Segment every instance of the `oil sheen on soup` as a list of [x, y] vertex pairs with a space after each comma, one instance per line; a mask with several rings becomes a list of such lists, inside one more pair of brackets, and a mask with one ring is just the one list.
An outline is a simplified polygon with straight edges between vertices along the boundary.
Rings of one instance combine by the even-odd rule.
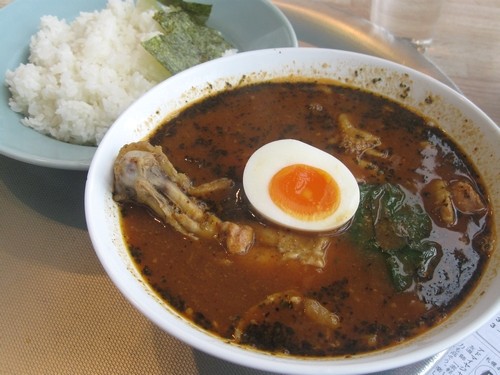
[[[193, 186], [209, 187], [194, 199], [182, 186], [179, 190], [204, 210], [225, 222], [249, 226], [255, 232], [255, 240], [246, 251], [233, 252], [213, 238], [196, 235], [203, 220], [194, 223], [194, 234], [177, 229], [168, 221], [190, 209], [175, 207], [167, 220], [142, 201], [121, 200], [122, 228], [132, 256], [144, 278], [157, 293], [176, 310], [199, 326], [225, 339], [260, 350], [285, 355], [315, 357], [355, 355], [395, 345], [418, 335], [446, 319], [474, 287], [493, 249], [492, 216], [488, 198], [477, 172], [460, 149], [438, 128], [416, 113], [380, 96], [333, 82], [297, 82], [260, 83], [231, 89], [193, 104], [161, 126], [148, 140], [152, 146], [159, 146], [176, 170], [188, 176]], [[255, 150], [269, 142], [286, 138], [299, 140], [329, 153], [342, 161], [356, 177], [361, 195], [359, 208], [351, 221], [338, 231], [316, 234], [296, 232], [268, 222], [251, 209], [242, 187], [242, 175], [246, 162]], [[213, 188], [221, 178], [226, 182], [222, 188]]]

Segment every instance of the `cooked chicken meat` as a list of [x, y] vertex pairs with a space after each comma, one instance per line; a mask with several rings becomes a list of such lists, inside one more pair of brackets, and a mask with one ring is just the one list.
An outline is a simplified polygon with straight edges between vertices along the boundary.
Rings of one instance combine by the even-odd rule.
[[262, 301], [248, 309], [239, 320], [234, 332], [234, 337], [237, 342], [249, 344], [257, 344], [263, 349], [282, 350], [286, 348], [291, 350], [295, 347], [300, 347], [304, 343], [296, 339], [300, 337], [305, 338], [317, 336], [329, 341], [333, 338], [333, 333], [341, 327], [341, 319], [336, 313], [329, 310], [321, 304], [318, 300], [307, 297], [297, 291], [291, 290], [284, 292], [279, 292], [269, 295]]
[[348, 115], [344, 113], [339, 115], [338, 120], [339, 127], [341, 131], [341, 146], [349, 152], [354, 154], [360, 158], [365, 153], [380, 157], [385, 157], [384, 153], [376, 150], [376, 147], [381, 146], [381, 139], [367, 131], [357, 128], [353, 123]]
[[449, 187], [451, 196], [456, 208], [463, 213], [467, 214], [471, 214], [479, 212], [486, 210], [486, 205], [483, 198], [480, 195], [472, 186], [469, 182], [458, 180], [450, 183]]
[[325, 266], [325, 256], [326, 250], [332, 240], [327, 236], [308, 236], [304, 234], [299, 234], [284, 230], [280, 230], [275, 228], [253, 225], [256, 235], [256, 244], [278, 250], [282, 255], [282, 259], [295, 259], [301, 261], [302, 263], [322, 268]]
[[447, 227], [452, 226], [456, 223], [456, 214], [449, 190], [445, 181], [441, 179], [434, 179], [427, 185], [426, 192], [431, 205], [435, 208], [431, 211], [437, 222]]
[[485, 201], [469, 182], [462, 180], [457, 180], [450, 182], [440, 179], [434, 179], [428, 183], [424, 190], [424, 196], [429, 202], [429, 206], [433, 207], [430, 211], [437, 223], [443, 226], [452, 227], [456, 224], [458, 211], [465, 215], [469, 215], [480, 212], [486, 209]]
[[207, 205], [200, 198], [231, 187], [233, 183], [230, 179], [222, 178], [195, 187], [188, 176], [178, 172], [159, 146], [154, 147], [149, 142], [137, 142], [125, 146], [120, 150], [114, 165], [114, 199], [118, 202], [132, 201], [147, 206], [164, 222], [191, 239], [212, 238], [218, 241], [231, 253], [246, 253], [254, 243], [277, 250], [284, 259], [295, 259], [305, 264], [312, 265], [320, 268], [324, 267], [326, 249], [330, 241], [330, 237], [310, 237], [260, 225], [249, 225], [222, 220], [207, 209]]
[[338, 116], [339, 133], [330, 139], [330, 143], [338, 145], [348, 153], [354, 155], [358, 164], [365, 168], [376, 171], [380, 170], [377, 165], [367, 160], [366, 156], [371, 157], [384, 159], [388, 157], [387, 151], [379, 149], [382, 143], [379, 137], [371, 133], [356, 126], [349, 115], [345, 113], [343, 113]]
[[244, 253], [252, 246], [254, 239], [254, 232], [251, 227], [230, 222], [224, 222], [207, 210], [206, 205], [192, 194], [206, 193], [207, 191], [227, 187], [231, 180], [223, 179], [193, 188], [189, 178], [175, 169], [160, 147], [154, 147], [146, 142], [137, 142], [123, 147], [120, 151], [114, 165], [114, 199], [119, 202], [134, 201], [147, 206], [166, 223], [170, 225], [181, 233], [193, 239], [202, 238], [214, 238], [223, 244], [230, 253]]

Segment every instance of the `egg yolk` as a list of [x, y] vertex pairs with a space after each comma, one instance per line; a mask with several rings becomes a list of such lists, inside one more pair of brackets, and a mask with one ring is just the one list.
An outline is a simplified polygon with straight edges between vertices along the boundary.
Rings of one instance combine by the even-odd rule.
[[340, 191], [338, 185], [331, 175], [321, 169], [303, 164], [294, 164], [283, 168], [274, 175], [269, 184], [269, 193], [272, 201], [282, 210], [288, 214], [302, 220], [320, 220], [328, 216], [336, 210], [340, 202]]

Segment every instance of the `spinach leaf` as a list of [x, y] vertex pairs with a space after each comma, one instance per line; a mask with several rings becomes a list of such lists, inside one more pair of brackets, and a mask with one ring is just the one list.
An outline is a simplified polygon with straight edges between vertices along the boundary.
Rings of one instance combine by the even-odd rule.
[[368, 250], [381, 252], [385, 258], [394, 286], [398, 291], [403, 291], [409, 288], [420, 279], [430, 277], [442, 251], [438, 243], [428, 240], [432, 229], [432, 223], [430, 218], [419, 204], [411, 201], [410, 196], [398, 186], [386, 183], [381, 185], [361, 184], [360, 189], [361, 196], [360, 205], [352, 223], [349, 233], [352, 239], [359, 245]]

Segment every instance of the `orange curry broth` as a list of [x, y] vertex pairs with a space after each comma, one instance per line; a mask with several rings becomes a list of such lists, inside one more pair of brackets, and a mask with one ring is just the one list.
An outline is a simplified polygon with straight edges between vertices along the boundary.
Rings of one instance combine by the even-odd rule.
[[[187, 239], [153, 217], [146, 208], [130, 203], [122, 206], [122, 226], [124, 235], [137, 266], [149, 284], [177, 310], [202, 327], [224, 338], [232, 339], [239, 318], [249, 309], [274, 293], [293, 290], [317, 299], [340, 318], [340, 326], [316, 338], [304, 332], [303, 340], [308, 344], [287, 348], [272, 340], [264, 339], [265, 344], [250, 340], [249, 344], [259, 349], [295, 355], [314, 356], [352, 355], [390, 346], [418, 335], [446, 318], [474, 287], [488, 258], [489, 244], [493, 241], [491, 231], [491, 213], [473, 217], [460, 216], [458, 226], [462, 233], [433, 224], [431, 239], [442, 243], [443, 254], [431, 278], [406, 291], [397, 293], [391, 283], [386, 264], [379, 253], [355, 248], [346, 233], [336, 233], [326, 253], [326, 265], [322, 270], [293, 260], [283, 260], [279, 252], [254, 246], [244, 255], [228, 254], [218, 242]], [[185, 173], [197, 184], [223, 177], [232, 178], [236, 184], [230, 192], [209, 202], [212, 211], [222, 219], [237, 222], [262, 220], [256, 218], [245, 200], [241, 182], [245, 162], [257, 148], [274, 140], [286, 138], [298, 139], [331, 153], [345, 163], [360, 182], [378, 183], [384, 181], [400, 185], [422, 204], [420, 193], [426, 182], [438, 176], [449, 179], [457, 175], [478, 182], [478, 175], [458, 149], [440, 130], [430, 126], [424, 118], [386, 99], [352, 88], [336, 85], [297, 82], [260, 84], [235, 89], [196, 103], [162, 126], [149, 138], [152, 144], [161, 146], [176, 168]], [[386, 159], [368, 158], [377, 169], [359, 163], [354, 156], [344, 152], [332, 139], [338, 131], [338, 115], [348, 113], [352, 122], [382, 139], [381, 147], [390, 154]], [[421, 150], [429, 140], [436, 146], [437, 153], [426, 153]], [[480, 182], [476, 183], [479, 190], [483, 194]]]

